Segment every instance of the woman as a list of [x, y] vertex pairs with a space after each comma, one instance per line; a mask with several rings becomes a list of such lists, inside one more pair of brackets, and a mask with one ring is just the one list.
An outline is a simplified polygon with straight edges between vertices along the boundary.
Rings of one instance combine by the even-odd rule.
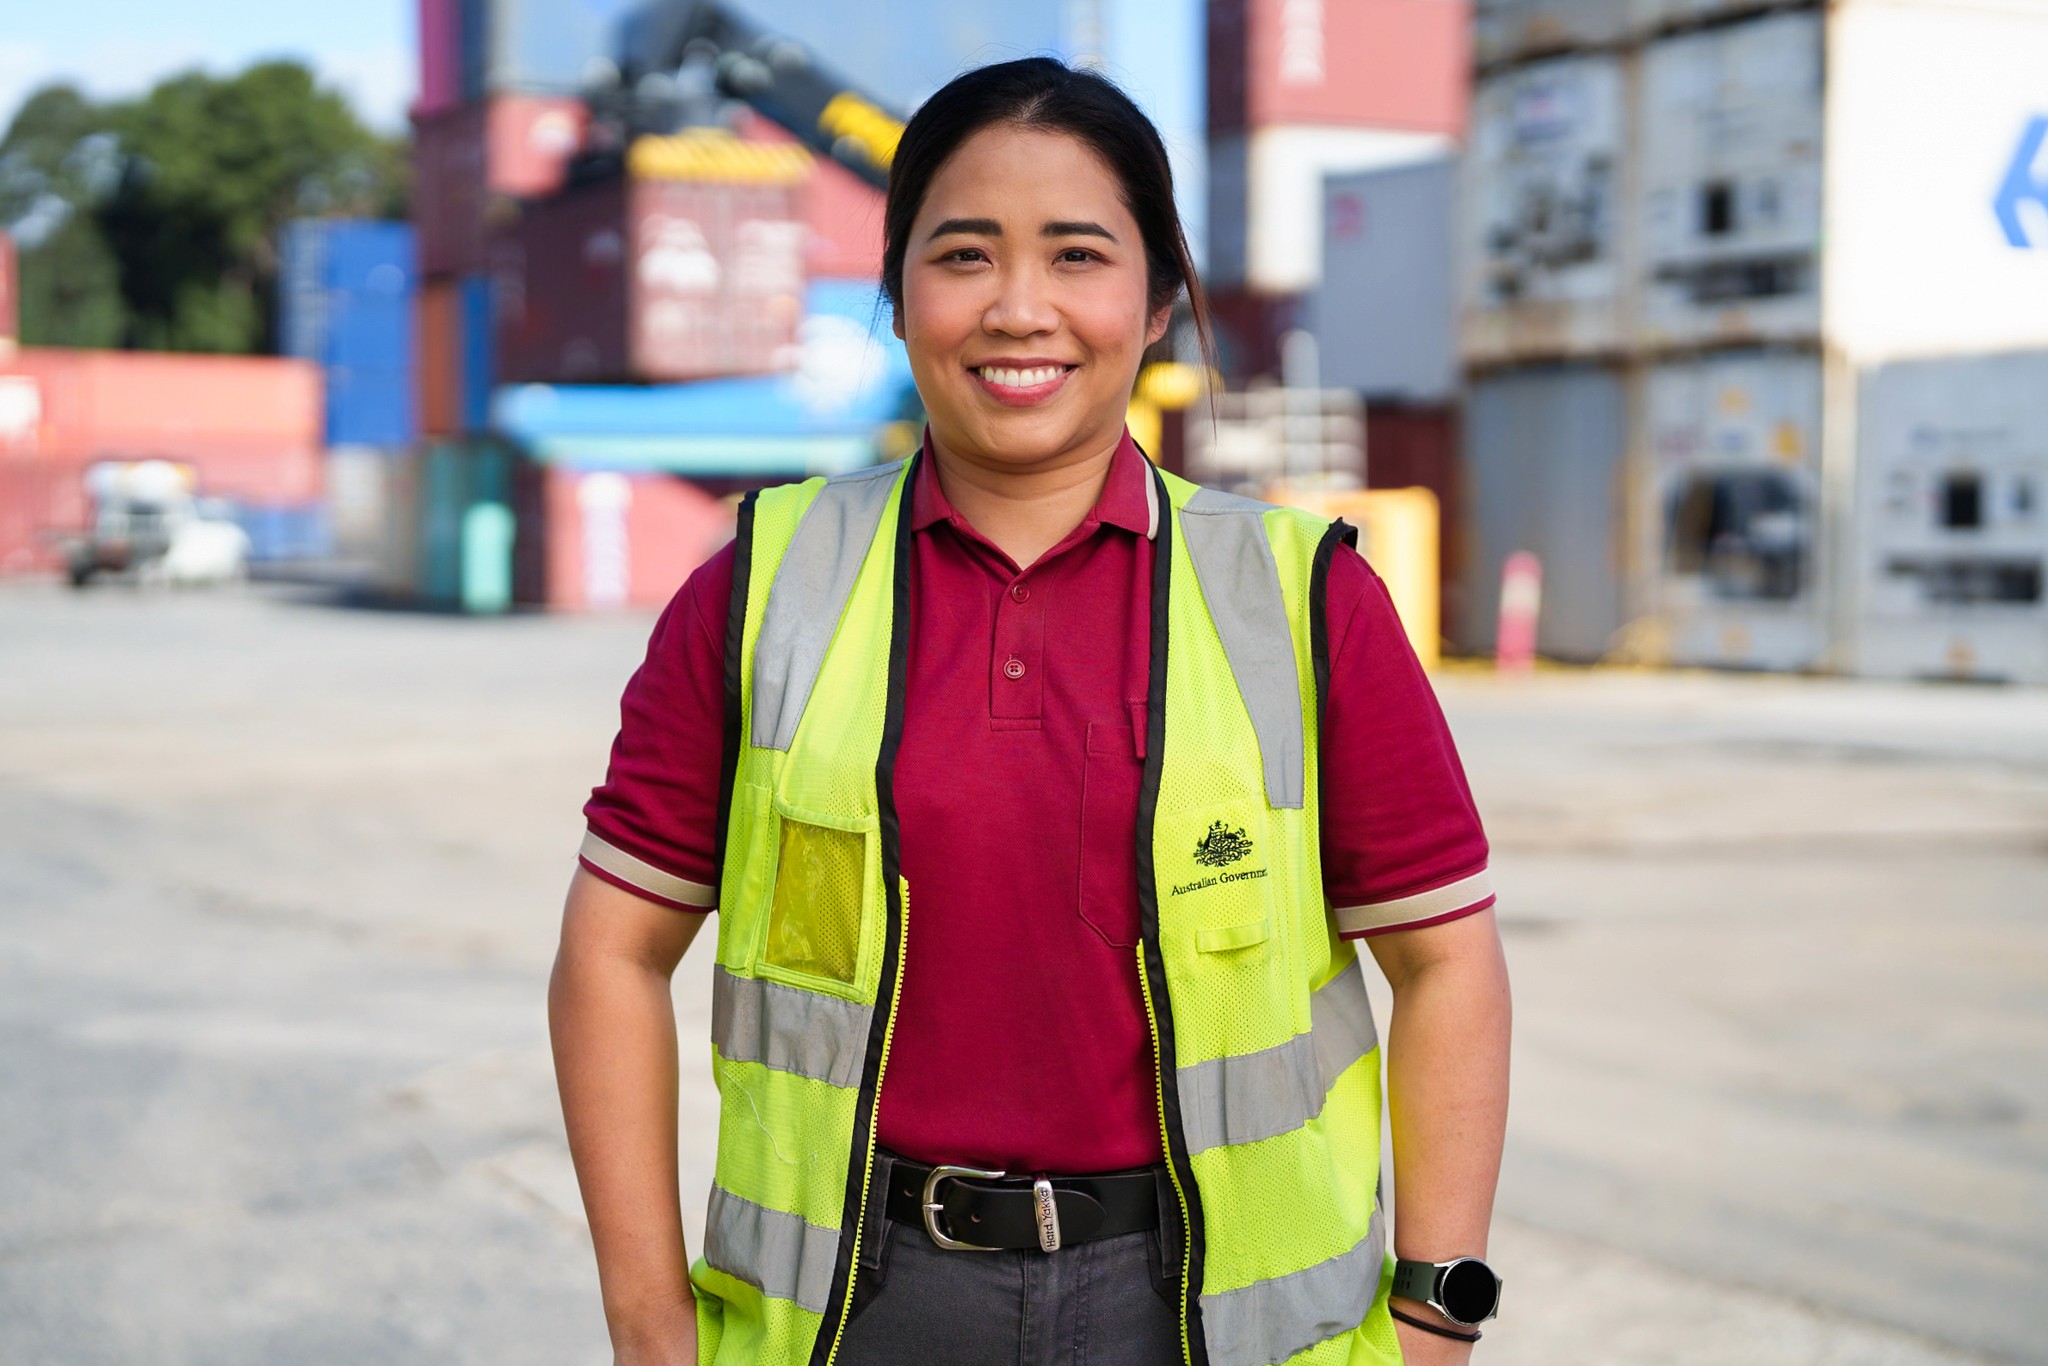
[[[1509, 1004], [1478, 822], [1441, 717], [1381, 586], [1341, 528], [1159, 475], [1122, 429], [1139, 361], [1184, 291], [1204, 317], [1157, 132], [1110, 82], [1042, 58], [971, 71], [931, 98], [903, 132], [887, 195], [883, 284], [930, 420], [922, 453], [907, 464], [760, 493], [743, 508], [738, 538], [677, 595], [626, 695], [608, 782], [594, 794], [550, 997], [559, 1080], [618, 1362], [1461, 1362], [1496, 1296], [1483, 1257], [1504, 1123]], [[678, 1212], [673, 969], [715, 904], [714, 1062], [723, 1108], [704, 1257], [688, 1272]], [[1362, 936], [1395, 991], [1387, 1064], [1400, 1221], [1391, 1244], [1379, 1204], [1380, 1050], [1351, 940]]]

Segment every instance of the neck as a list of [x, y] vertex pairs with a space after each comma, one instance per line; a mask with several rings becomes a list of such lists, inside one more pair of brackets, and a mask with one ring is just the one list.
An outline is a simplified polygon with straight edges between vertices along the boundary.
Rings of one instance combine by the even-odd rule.
[[951, 451], [935, 434], [931, 446], [940, 486], [949, 502], [965, 520], [1021, 568], [1027, 568], [1074, 530], [1096, 505], [1122, 437], [1121, 430], [1105, 444], [1093, 443], [1080, 453], [1021, 468], [977, 460]]

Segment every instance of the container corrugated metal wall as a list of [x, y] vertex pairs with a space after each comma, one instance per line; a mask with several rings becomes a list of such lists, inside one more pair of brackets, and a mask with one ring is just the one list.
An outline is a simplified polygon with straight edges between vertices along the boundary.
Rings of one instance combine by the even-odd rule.
[[417, 334], [420, 418], [424, 433], [442, 437], [460, 431], [463, 405], [461, 301], [454, 282], [430, 281], [418, 292]]
[[1820, 664], [1826, 645], [1821, 467], [1822, 363], [1813, 353], [1736, 351], [1656, 365], [1645, 376], [1643, 449], [1656, 505], [1647, 514], [1658, 544], [1644, 562], [1656, 565], [1655, 582], [1641, 597], [1656, 605], [1670, 632], [1669, 657], [1679, 664], [1781, 670], [1807, 669]]
[[418, 91], [413, 110], [415, 115], [432, 115], [460, 102], [462, 85], [460, 38], [460, 8], [457, 0], [417, 0], [419, 69]]
[[1859, 387], [1858, 523], [1854, 669], [1862, 674], [1890, 677], [1958, 677], [2048, 683], [2048, 350], [1895, 364], [1865, 374]]
[[471, 276], [459, 284], [462, 345], [461, 388], [462, 395], [461, 412], [463, 429], [473, 431], [483, 430], [489, 423], [492, 388], [496, 381], [494, 303], [494, 285], [489, 276]]
[[1458, 380], [1453, 252], [1457, 186], [1456, 164], [1448, 160], [1411, 168], [1329, 178], [1324, 181], [1322, 280], [1311, 300], [1308, 320], [1319, 343], [1322, 382], [1359, 391], [1369, 400], [1392, 399], [1414, 403], [1442, 403], [1454, 395]]
[[1458, 411], [1450, 405], [1368, 404], [1365, 412], [1368, 489], [1426, 488], [1436, 497], [1438, 511], [1438, 577], [1440, 633], [1447, 639], [1459, 639], [1465, 550], [1465, 502], [1460, 464]]
[[1653, 42], [1644, 49], [1636, 119], [1642, 252], [1640, 340], [1649, 345], [1790, 341], [1817, 338], [1820, 324], [1819, 259], [1822, 205], [1822, 17], [1813, 11], [1775, 15]]
[[1610, 46], [1623, 40], [1635, 27], [1645, 0], [1475, 0], [1473, 23], [1474, 57], [1484, 65], [1556, 51]]
[[1617, 371], [1595, 366], [1552, 366], [1483, 377], [1470, 386], [1464, 421], [1465, 556], [1458, 643], [1474, 651], [1492, 650], [1498, 622], [1501, 571], [1508, 554], [1533, 551], [1543, 564], [1543, 591], [1537, 648], [1549, 657], [1586, 662], [1605, 656], [1623, 619], [1619, 539], [1626, 430], [1625, 385]]
[[1302, 3], [1298, 0], [1214, 0], [1207, 6], [1211, 134], [1228, 134], [1277, 125], [1380, 128], [1461, 135], [1465, 121], [1469, 78], [1471, 7], [1462, 0], [1352, 0], [1348, 3]]
[[1507, 71], [1481, 82], [1475, 94], [1472, 141], [1464, 158], [1464, 224], [1461, 236], [1461, 349], [1467, 360], [1486, 363], [1603, 354], [1617, 351], [1627, 339], [1626, 278], [1632, 251], [1624, 217], [1626, 78], [1622, 57], [1603, 55], [1561, 58]]
[[280, 276], [280, 337], [286, 353], [321, 365], [326, 381], [324, 436], [328, 445], [396, 446], [412, 439], [417, 430], [413, 392], [414, 233], [407, 223], [355, 220], [301, 220], [289, 225], [284, 235]]

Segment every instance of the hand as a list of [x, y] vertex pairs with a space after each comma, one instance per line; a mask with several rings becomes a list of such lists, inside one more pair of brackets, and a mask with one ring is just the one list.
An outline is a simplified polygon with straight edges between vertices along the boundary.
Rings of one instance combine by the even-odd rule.
[[694, 1301], [688, 1301], [652, 1321], [629, 1328], [616, 1325], [613, 1330], [614, 1366], [698, 1366], [698, 1331]]

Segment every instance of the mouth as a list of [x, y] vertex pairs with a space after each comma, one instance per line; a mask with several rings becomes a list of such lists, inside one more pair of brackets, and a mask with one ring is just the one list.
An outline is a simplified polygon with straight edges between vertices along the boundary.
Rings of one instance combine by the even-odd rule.
[[1070, 364], [1047, 362], [1023, 366], [986, 365], [968, 368], [985, 392], [998, 402], [1008, 406], [1029, 406], [1046, 401], [1059, 391], [1078, 366]]

